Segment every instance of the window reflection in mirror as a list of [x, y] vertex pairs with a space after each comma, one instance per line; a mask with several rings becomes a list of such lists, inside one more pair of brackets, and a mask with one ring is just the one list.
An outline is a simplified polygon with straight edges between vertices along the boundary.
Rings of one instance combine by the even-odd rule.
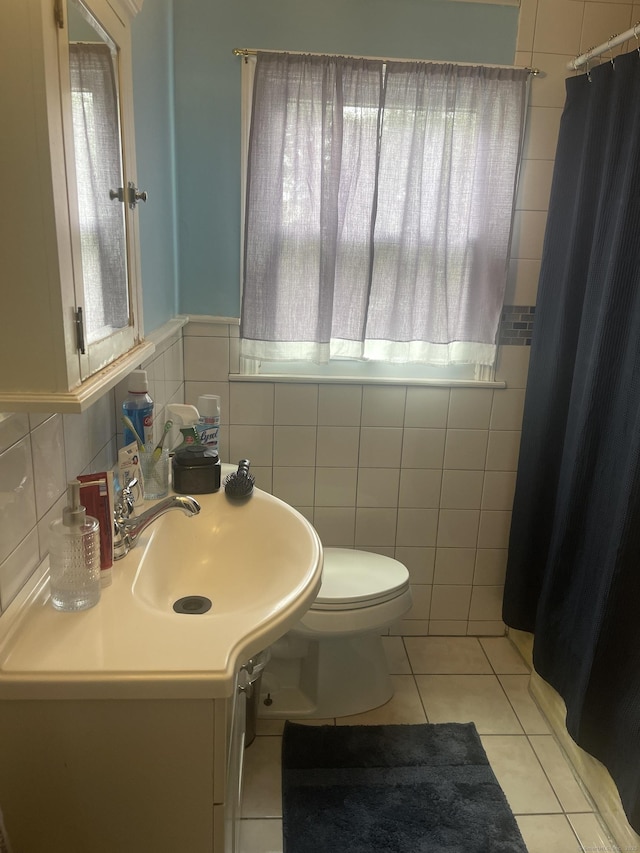
[[90, 345], [129, 325], [130, 316], [127, 265], [125, 212], [118, 93], [118, 49], [98, 22], [79, 0], [67, 0], [73, 137], [74, 142], [84, 302], [85, 340]]

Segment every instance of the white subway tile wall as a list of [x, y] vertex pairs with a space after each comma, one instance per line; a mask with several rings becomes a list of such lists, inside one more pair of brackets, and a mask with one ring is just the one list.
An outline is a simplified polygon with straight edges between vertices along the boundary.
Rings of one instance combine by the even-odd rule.
[[[218, 393], [223, 397], [221, 437], [224, 458], [231, 462], [249, 457], [259, 486], [293, 505], [314, 524], [326, 546], [356, 547], [394, 556], [408, 566], [415, 603], [405, 619], [391, 630], [393, 634], [504, 634], [500, 613], [511, 505], [515, 484], [524, 391], [528, 366], [529, 347], [502, 347], [499, 360], [499, 376], [508, 382], [508, 390], [371, 385], [347, 385], [306, 382], [224, 381], [215, 361], [228, 365], [237, 326], [228, 325], [226, 343], [222, 324], [198, 322], [185, 326], [185, 402], [196, 404], [199, 393]], [[217, 376], [209, 384], [203, 376]]]
[[[117, 461], [117, 448], [122, 442], [120, 407], [126, 393], [126, 380], [103, 397], [85, 412], [79, 415], [0, 413], [0, 614], [5, 610], [48, 552], [49, 522], [60, 516], [66, 501], [66, 483], [80, 474], [112, 468]], [[143, 367], [148, 371], [150, 393], [156, 404], [156, 424], [164, 422], [166, 402], [184, 402], [184, 369], [182, 333], [164, 341]], [[226, 339], [222, 345], [228, 350]]]

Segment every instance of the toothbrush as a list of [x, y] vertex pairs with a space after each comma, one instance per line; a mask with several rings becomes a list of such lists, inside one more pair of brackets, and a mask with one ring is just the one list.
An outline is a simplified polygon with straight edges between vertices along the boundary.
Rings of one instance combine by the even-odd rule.
[[133, 434], [138, 446], [138, 451], [143, 452], [145, 448], [144, 443], [137, 432], [135, 427], [132, 421], [127, 415], [123, 415], [122, 420], [125, 425]]
[[163, 446], [166, 436], [172, 427], [174, 422], [170, 419], [165, 422], [163, 429], [162, 435], [152, 454], [152, 464], [155, 464], [159, 459], [162, 453]]

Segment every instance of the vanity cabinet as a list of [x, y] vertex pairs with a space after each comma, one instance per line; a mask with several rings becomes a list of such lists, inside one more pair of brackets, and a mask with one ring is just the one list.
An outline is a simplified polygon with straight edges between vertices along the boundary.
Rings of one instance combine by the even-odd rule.
[[[153, 344], [143, 342], [142, 325], [137, 203], [145, 194], [137, 190], [132, 102], [131, 19], [143, 0], [3, 0], [0, 33], [0, 106], [2, 121], [0, 176], [3, 203], [0, 218], [0, 249], [2, 292], [0, 319], [0, 411], [81, 412], [154, 351]], [[87, 69], [92, 66], [91, 82]]]
[[237, 853], [240, 784], [242, 775], [244, 697], [239, 693], [239, 702], [219, 699], [105, 700], [12, 700], [0, 702], [0, 806], [15, 853], [130, 853]]

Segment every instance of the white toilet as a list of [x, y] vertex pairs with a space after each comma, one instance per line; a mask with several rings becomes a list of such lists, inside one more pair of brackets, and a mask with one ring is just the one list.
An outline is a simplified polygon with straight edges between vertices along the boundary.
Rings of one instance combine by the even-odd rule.
[[260, 717], [325, 718], [361, 713], [386, 703], [394, 693], [381, 638], [382, 631], [407, 613], [412, 603], [408, 570], [399, 561], [378, 554], [343, 548], [325, 548], [322, 585], [315, 601], [300, 622], [270, 648], [271, 659], [263, 672], [259, 712]]

